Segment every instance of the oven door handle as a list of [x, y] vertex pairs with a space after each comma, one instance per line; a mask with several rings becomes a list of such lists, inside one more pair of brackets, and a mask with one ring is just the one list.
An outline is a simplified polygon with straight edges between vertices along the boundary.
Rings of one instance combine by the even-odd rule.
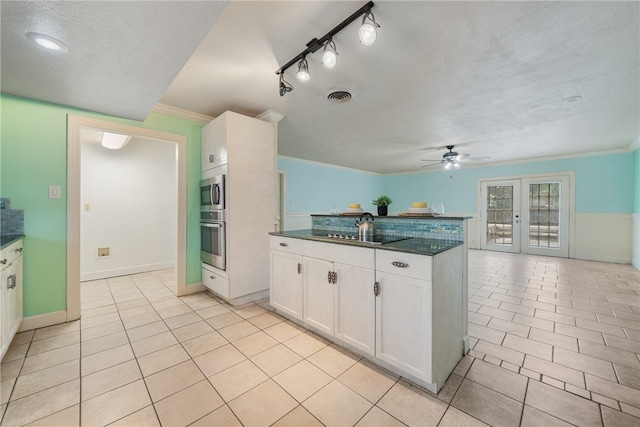
[[204, 227], [215, 228], [222, 228], [223, 226], [223, 224], [221, 223], [207, 223], [201, 222], [201, 224], [200, 225]]
[[212, 187], [212, 192], [211, 196], [212, 200], [212, 206], [215, 206], [220, 204], [220, 194], [221, 196], [220, 184], [213, 184]]

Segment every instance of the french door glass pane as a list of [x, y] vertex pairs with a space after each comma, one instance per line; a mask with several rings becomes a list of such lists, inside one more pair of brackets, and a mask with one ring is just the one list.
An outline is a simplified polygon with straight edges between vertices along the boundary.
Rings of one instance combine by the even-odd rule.
[[540, 248], [560, 248], [559, 234], [560, 219], [560, 183], [553, 183], [542, 183], [530, 184], [529, 189], [529, 247]]
[[487, 222], [486, 227], [487, 233], [486, 240], [487, 244], [504, 245], [513, 245], [513, 187], [509, 186], [489, 186], [487, 193]]

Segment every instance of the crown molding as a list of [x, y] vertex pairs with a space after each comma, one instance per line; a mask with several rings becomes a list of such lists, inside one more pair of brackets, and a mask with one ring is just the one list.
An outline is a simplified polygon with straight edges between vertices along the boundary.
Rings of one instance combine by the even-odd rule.
[[164, 104], [157, 103], [152, 111], [158, 113], [169, 115], [175, 117], [207, 124], [215, 118], [210, 116], [182, 109]]

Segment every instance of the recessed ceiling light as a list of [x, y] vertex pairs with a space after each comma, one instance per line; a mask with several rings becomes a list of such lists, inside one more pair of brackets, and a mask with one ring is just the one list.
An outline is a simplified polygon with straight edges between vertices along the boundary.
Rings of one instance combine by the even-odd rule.
[[69, 51], [69, 47], [62, 42], [54, 38], [40, 33], [29, 32], [25, 34], [27, 38], [41, 47], [49, 50], [63, 53]]
[[582, 97], [578, 95], [576, 96], [572, 96], [564, 99], [563, 102], [566, 103], [570, 103], [575, 102], [581, 100]]

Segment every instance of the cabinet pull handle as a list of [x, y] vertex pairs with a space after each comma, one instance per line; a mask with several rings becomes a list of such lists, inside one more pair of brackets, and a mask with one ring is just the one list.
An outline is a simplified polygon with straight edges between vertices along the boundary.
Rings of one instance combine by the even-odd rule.
[[214, 154], [210, 154], [209, 157], [209, 161], [210, 163], [214, 163], [215, 161], [215, 156]]
[[380, 284], [379, 282], [375, 282], [374, 285], [374, 296], [379, 296], [380, 292]]
[[287, 247], [288, 245], [287, 243], [281, 242], [278, 244], [282, 247]]
[[215, 276], [211, 275], [209, 276], [211, 280], [212, 279], [215, 280]]
[[332, 282], [332, 272], [330, 271], [328, 271], [327, 280], [328, 278], [328, 283], [331, 284]]
[[337, 272], [332, 272], [333, 280], [332, 279], [333, 284], [336, 284], [337, 282]]
[[5, 264], [7, 263], [7, 259], [6, 258], [1, 260], [0, 259], [0, 264], [4, 265]]
[[17, 275], [15, 274], [8, 276], [7, 281], [7, 288], [9, 289], [13, 289], [16, 287], [17, 283]]
[[392, 262], [392, 265], [396, 267], [403, 268], [409, 267], [409, 264], [407, 264], [403, 262], [395, 261], [396, 262]]
[[16, 252], [20, 253], [24, 250], [23, 249], [22, 247], [19, 248], [18, 249], [17, 247]]
[[297, 263], [297, 273], [300, 274], [301, 274], [302, 267], [301, 263]]

